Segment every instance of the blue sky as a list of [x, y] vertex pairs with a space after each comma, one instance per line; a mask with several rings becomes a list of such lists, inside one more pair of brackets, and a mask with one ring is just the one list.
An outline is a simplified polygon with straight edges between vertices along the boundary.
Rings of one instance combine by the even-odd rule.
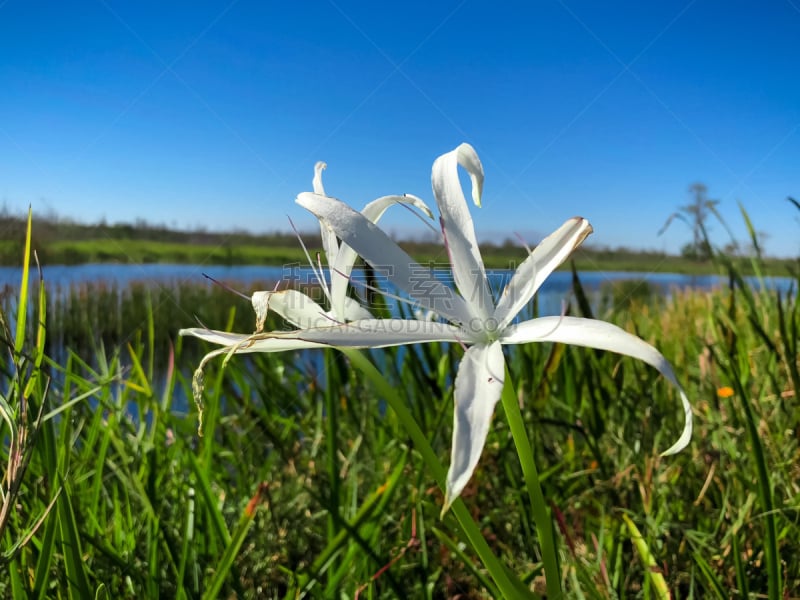
[[[314, 162], [326, 160], [326, 191], [358, 207], [376, 196], [411, 192], [431, 201], [430, 168], [435, 158], [465, 140], [477, 148], [486, 172], [484, 207], [473, 212], [479, 237], [500, 241], [518, 234], [534, 242], [575, 214], [588, 218], [596, 228], [590, 243], [676, 251], [691, 238], [688, 228], [677, 222], [660, 238], [656, 234], [674, 208], [688, 202], [687, 187], [698, 180], [706, 184], [738, 237], [746, 237], [737, 202], [742, 201], [758, 229], [768, 232], [767, 251], [780, 256], [800, 253], [800, 216], [785, 196], [800, 197], [800, 1], [621, 3], [565, 1], [490, 3], [473, 1], [433, 2], [171, 2], [88, 1], [73, 3], [0, 0], [0, 201], [13, 210], [52, 211], [84, 222], [145, 220], [183, 228], [286, 230], [288, 214], [305, 230], [315, 224], [293, 201], [297, 193], [310, 190]], [[387, 216], [386, 228], [402, 236], [423, 231], [403, 210]], [[714, 240], [725, 243], [724, 230], [714, 226]]]

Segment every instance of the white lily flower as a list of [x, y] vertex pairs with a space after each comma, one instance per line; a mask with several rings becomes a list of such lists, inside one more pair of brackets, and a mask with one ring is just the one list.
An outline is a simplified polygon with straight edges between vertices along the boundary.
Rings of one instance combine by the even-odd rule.
[[[318, 272], [312, 263], [315, 275], [328, 301], [329, 309], [325, 310], [314, 300], [301, 292], [294, 290], [272, 291], [261, 291], [253, 294], [252, 302], [257, 318], [257, 331], [261, 331], [270, 308], [296, 327], [303, 329], [342, 323], [372, 317], [371, 313], [347, 294], [349, 279], [358, 255], [348, 246], [339, 242], [334, 231], [324, 220], [320, 219], [321, 236], [323, 247], [330, 273], [330, 289], [323, 274]], [[371, 222], [376, 223], [390, 206], [397, 204], [407, 204], [417, 208], [432, 218], [432, 213], [424, 201], [415, 196], [409, 194], [384, 196], [368, 203], [360, 213]], [[326, 162], [316, 162], [313, 183], [314, 194], [325, 196], [321, 172], [327, 168]]]
[[[313, 272], [328, 302], [327, 310], [305, 293], [292, 289], [273, 291], [256, 291], [250, 299], [256, 314], [256, 334], [262, 331], [269, 310], [273, 311], [299, 329], [337, 325], [361, 319], [370, 319], [373, 315], [355, 300], [347, 295], [347, 286], [358, 254], [348, 246], [339, 242], [333, 230], [324, 220], [320, 219], [321, 238], [331, 278], [330, 288], [323, 273], [317, 269], [309, 258]], [[406, 204], [416, 207], [432, 219], [434, 215], [422, 199], [409, 194], [384, 196], [368, 203], [360, 213], [371, 222], [376, 223], [389, 207], [395, 204]], [[235, 353], [252, 352], [247, 344], [241, 345], [244, 340], [243, 336], [202, 328], [190, 328], [179, 331], [180, 335], [191, 335], [215, 343], [236, 348]], [[327, 168], [326, 162], [318, 161], [315, 166], [313, 185], [314, 195], [325, 196], [321, 172]], [[276, 351], [318, 346], [314, 344], [304, 346], [296, 340], [293, 348], [283, 348], [285, 344], [269, 345]]]
[[571, 218], [537, 246], [515, 272], [496, 304], [492, 298], [470, 213], [458, 177], [458, 165], [464, 167], [471, 177], [473, 200], [479, 207], [483, 181], [483, 168], [471, 145], [463, 144], [434, 161], [432, 177], [433, 190], [441, 215], [441, 222], [452, 265], [452, 275], [460, 295], [439, 283], [428, 270], [416, 263], [380, 229], [342, 202], [311, 193], [300, 194], [297, 201], [330, 226], [338, 237], [374, 267], [382, 270], [395, 285], [406, 291], [419, 306], [447, 318], [454, 325], [449, 327], [423, 320], [358, 320], [347, 327], [298, 331], [294, 335], [297, 339], [336, 346], [378, 347], [397, 344], [436, 341], [453, 341], [469, 346], [459, 366], [455, 382], [455, 408], [451, 463], [448, 473], [444, 510], [458, 497], [474, 471], [485, 443], [493, 411], [501, 395], [505, 376], [505, 362], [501, 345], [534, 342], [559, 342], [612, 351], [640, 359], [659, 370], [678, 389], [685, 413], [685, 425], [680, 438], [663, 455], [677, 453], [689, 443], [692, 427], [691, 407], [667, 360], [648, 343], [614, 325], [599, 320], [571, 317], [543, 317], [515, 323], [517, 317], [546, 279], [593, 230], [584, 218]]
[[[371, 319], [373, 315], [355, 300], [347, 295], [347, 286], [358, 254], [338, 240], [333, 230], [324, 220], [320, 219], [321, 239], [329, 268], [331, 284], [329, 288], [324, 274], [316, 269], [309, 256], [313, 272], [328, 301], [327, 310], [305, 293], [292, 289], [273, 291], [256, 291], [250, 299], [256, 315], [256, 334], [248, 336], [202, 328], [189, 328], [180, 330], [178, 334], [193, 336], [224, 347], [211, 352], [203, 358], [194, 375], [193, 387], [198, 406], [203, 384], [203, 370], [208, 361], [217, 356], [256, 352], [274, 352], [324, 347], [328, 345], [296, 339], [270, 339], [269, 335], [258, 335], [263, 329], [269, 310], [273, 310], [291, 324], [301, 329], [338, 325], [361, 319]], [[422, 199], [409, 194], [381, 197], [367, 204], [361, 214], [370, 222], [377, 222], [389, 207], [395, 204], [406, 204], [416, 207], [432, 219], [434, 215]], [[315, 165], [313, 184], [314, 194], [324, 197], [325, 193], [321, 174], [328, 166], [320, 160]]]
[[453, 278], [459, 293], [438, 281], [430, 271], [417, 263], [369, 219], [340, 201], [317, 193], [300, 193], [297, 202], [315, 214], [334, 235], [411, 297], [418, 307], [446, 318], [450, 324], [421, 319], [359, 319], [338, 326], [330, 322], [316, 327], [298, 318], [298, 331], [259, 333], [250, 336], [200, 330], [184, 330], [180, 333], [193, 335], [227, 346], [211, 354], [246, 352], [271, 352], [298, 347], [291, 344], [306, 344], [310, 347], [328, 346], [370, 348], [439, 341], [460, 343], [468, 347], [459, 366], [455, 382], [454, 430], [443, 512], [459, 496], [474, 471], [487, 438], [491, 418], [504, 386], [505, 361], [501, 345], [534, 342], [559, 342], [612, 351], [642, 360], [659, 370], [679, 391], [685, 414], [684, 428], [679, 440], [662, 455], [677, 453], [689, 443], [692, 429], [691, 407], [667, 360], [648, 343], [614, 325], [602, 321], [572, 317], [543, 317], [515, 323], [515, 319], [547, 278], [593, 230], [586, 219], [576, 217], [569, 220], [537, 246], [515, 272], [497, 303], [493, 301], [469, 210], [458, 177], [458, 165], [464, 167], [471, 177], [473, 201], [479, 206], [483, 180], [483, 168], [473, 148], [466, 143], [435, 160], [432, 177], [433, 190], [441, 215], [441, 225], [451, 260]]

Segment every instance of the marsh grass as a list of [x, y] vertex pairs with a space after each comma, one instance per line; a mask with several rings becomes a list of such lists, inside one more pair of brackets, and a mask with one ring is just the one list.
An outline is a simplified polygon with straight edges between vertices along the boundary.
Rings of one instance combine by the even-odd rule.
[[[439, 520], [442, 494], [399, 414], [386, 403], [389, 394], [403, 403], [435, 455], [446, 465], [450, 450], [452, 381], [463, 349], [452, 345], [424, 345], [416, 352], [391, 349], [350, 356], [334, 351], [238, 356], [224, 368], [213, 362], [206, 372], [204, 435], [198, 436], [195, 409], [177, 401], [191, 397], [191, 373], [203, 349], [174, 336], [196, 316], [208, 326], [251, 331], [254, 317], [246, 302], [217, 287], [77, 287], [44, 296], [45, 286], [14, 302], [29, 307], [27, 324], [5, 314], [2, 421], [3, 502], [9, 506], [2, 541], [1, 597], [348, 598], [474, 598], [500, 595], [498, 586], [465, 541], [465, 531], [452, 511]], [[681, 429], [679, 399], [654, 370], [617, 355], [557, 345], [533, 344], [508, 348], [509, 367], [553, 522], [565, 598], [779, 598], [800, 588], [798, 351], [799, 306], [796, 290], [788, 294], [745, 286], [735, 261], [717, 255], [720, 270], [730, 275], [727, 289], [620, 298], [602, 315], [658, 347], [672, 362], [694, 404], [695, 432], [691, 446], [675, 457], [658, 458]], [[524, 587], [541, 594], [545, 588], [535, 522], [507, 418], [499, 409], [477, 472], [463, 494], [464, 506], [491, 552]], [[576, 277], [572, 314], [592, 312]]]
[[[229, 323], [232, 328], [245, 331], [254, 327], [252, 315], [247, 312], [247, 302], [236, 298], [228, 288], [202, 280], [196, 281], [182, 280], [157, 283], [146, 281], [134, 281], [127, 285], [120, 285], [114, 282], [98, 281], [75, 283], [64, 286], [47, 287], [47, 311], [50, 332], [45, 341], [45, 354], [59, 361], [65, 360], [69, 350], [95, 364], [94, 355], [101, 352], [107, 355], [134, 342], [140, 342], [150, 326], [153, 331], [152, 347], [148, 344], [148, 359], [164, 365], [175, 338], [175, 330], [178, 325], [193, 322], [197, 324]], [[276, 282], [256, 281], [246, 285], [236, 280], [222, 283], [246, 295], [260, 289], [272, 289]], [[16, 314], [17, 290], [10, 287], [0, 293], [0, 305], [7, 314]], [[184, 358], [203, 356], [198, 347], [186, 349]], [[272, 317], [268, 324], [272, 327], [284, 326]], [[34, 335], [34, 324], [28, 322], [27, 335]], [[38, 284], [33, 284], [31, 294], [38, 294]], [[242, 309], [237, 311], [231, 309], [236, 302]]]

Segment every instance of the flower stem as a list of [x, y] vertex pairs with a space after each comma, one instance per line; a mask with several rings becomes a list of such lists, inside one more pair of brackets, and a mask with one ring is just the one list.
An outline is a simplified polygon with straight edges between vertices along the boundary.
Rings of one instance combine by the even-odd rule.
[[328, 475], [330, 483], [330, 493], [328, 501], [328, 541], [334, 539], [339, 532], [340, 512], [339, 502], [340, 498], [340, 485], [338, 455], [338, 440], [337, 433], [339, 428], [338, 421], [338, 399], [335, 392], [337, 388], [334, 384], [333, 378], [338, 377], [335, 362], [336, 358], [332, 350], [326, 350], [324, 358], [325, 364], [325, 371], [329, 379], [324, 392], [325, 401], [327, 430], [326, 434]]
[[[372, 382], [395, 413], [413, 442], [415, 450], [419, 452], [433, 475], [441, 490], [445, 491], [446, 471], [411, 413], [395, 389], [361, 351], [344, 348], [340, 349], [360, 371]], [[520, 581], [512, 582], [510, 574], [493, 553], [460, 497], [453, 503], [451, 508], [469, 543], [489, 572], [503, 598], [518, 598], [527, 591]]]
[[548, 598], [562, 598], [560, 572], [552, 522], [546, 501], [541, 487], [533, 453], [519, 406], [517, 397], [508, 367], [506, 367], [505, 381], [501, 399], [522, 468], [542, 553]]

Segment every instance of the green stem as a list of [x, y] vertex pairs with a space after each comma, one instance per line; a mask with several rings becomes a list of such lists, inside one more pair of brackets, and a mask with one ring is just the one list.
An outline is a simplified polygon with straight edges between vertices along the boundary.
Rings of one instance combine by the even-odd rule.
[[519, 406], [514, 386], [507, 366], [501, 399], [522, 468], [542, 553], [546, 582], [547, 598], [562, 598], [556, 543], [554, 539], [552, 522], [546, 501], [541, 487], [533, 453]]
[[748, 395], [738, 372], [734, 366], [733, 371], [733, 383], [745, 414], [745, 421], [752, 448], [757, 474], [757, 489], [765, 523], [765, 539], [763, 543], [768, 581], [767, 597], [771, 600], [777, 600], [782, 597], [781, 570], [781, 562], [776, 519], [776, 514], [770, 472], [765, 455], [761, 432]]
[[337, 452], [338, 446], [337, 442], [338, 420], [338, 398], [335, 392], [334, 378], [337, 376], [335, 371], [336, 367], [335, 362], [336, 358], [331, 350], [325, 350], [325, 367], [328, 379], [325, 391], [326, 418], [327, 428], [326, 437], [327, 463], [330, 486], [328, 504], [328, 541], [333, 540], [339, 532], [339, 511], [340, 489], [339, 468]]
[[[446, 482], [446, 471], [421, 430], [402, 399], [378, 370], [361, 351], [343, 348], [341, 350], [350, 360], [375, 386], [393, 410], [413, 442], [414, 446], [430, 469], [439, 487], [444, 491]], [[452, 510], [469, 543], [489, 572], [503, 597], [508, 598], [519, 598], [521, 583], [514, 584], [509, 577], [509, 573], [492, 552], [474, 520], [472, 518], [460, 497], [452, 505]]]

